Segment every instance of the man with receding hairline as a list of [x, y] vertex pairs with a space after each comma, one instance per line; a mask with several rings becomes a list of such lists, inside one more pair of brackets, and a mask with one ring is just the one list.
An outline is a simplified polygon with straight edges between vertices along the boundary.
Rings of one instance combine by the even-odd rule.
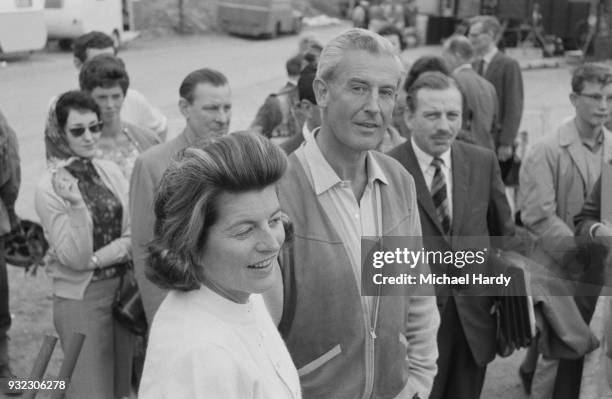
[[[411, 140], [391, 151], [389, 155], [398, 160], [415, 179], [424, 249], [434, 251], [459, 251], [464, 249], [466, 236], [470, 238], [468, 246], [472, 248], [490, 248], [490, 236], [514, 235], [513, 224], [495, 154], [491, 150], [455, 140], [462, 124], [462, 94], [453, 79], [439, 72], [426, 72], [418, 77], [408, 91], [406, 121], [412, 132]], [[488, 365], [496, 356], [496, 320], [491, 314], [494, 297], [482, 295], [483, 289], [478, 284], [458, 285], [435, 285], [441, 323], [437, 338], [439, 354], [438, 367], [430, 399], [479, 399]], [[432, 273], [453, 275], [476, 274], [498, 275], [493, 262], [488, 260], [481, 264], [473, 264], [463, 270], [463, 265], [448, 263], [430, 263]]]
[[132, 173], [130, 185], [130, 215], [132, 234], [132, 244], [134, 267], [148, 322], [152, 322], [155, 313], [167, 293], [148, 280], [145, 275], [146, 264], [148, 257], [148, 246], [154, 237], [153, 229], [155, 218], [153, 210], [155, 191], [172, 157], [182, 149], [197, 145], [207, 138], [221, 136], [228, 133], [232, 110], [231, 91], [227, 79], [222, 73], [215, 70], [204, 68], [192, 72], [185, 77], [179, 89], [179, 108], [186, 121], [186, 127], [182, 133], [171, 141], [152, 147], [137, 158]]
[[[391, 44], [379, 35], [362, 29], [352, 29], [331, 40], [323, 50], [313, 87], [317, 104], [322, 110], [321, 127], [313, 132], [313, 137], [289, 156], [289, 171], [279, 184], [279, 202], [293, 223], [295, 236], [292, 246], [293, 257], [282, 258], [284, 296], [279, 328], [300, 374], [304, 398], [352, 399], [357, 398], [427, 398], [436, 371], [435, 360], [437, 356], [435, 337], [439, 322], [434, 296], [361, 296], [361, 236], [421, 236], [413, 179], [395, 160], [375, 151], [390, 121], [403, 72], [401, 63]], [[420, 264], [421, 270], [428, 271], [427, 265]]]

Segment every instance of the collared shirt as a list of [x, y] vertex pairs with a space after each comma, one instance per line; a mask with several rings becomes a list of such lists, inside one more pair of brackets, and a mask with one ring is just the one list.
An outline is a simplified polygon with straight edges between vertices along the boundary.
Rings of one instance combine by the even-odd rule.
[[[413, 148], [428, 189], [431, 189], [431, 185], [434, 177], [436, 168], [432, 164], [434, 157], [420, 149], [412, 137], [411, 139]], [[447, 196], [449, 203], [449, 215], [452, 221], [452, 191], [452, 174], [451, 151], [450, 149], [439, 156], [443, 162], [442, 170], [444, 174], [447, 188]]]
[[316, 128], [312, 131], [309, 130], [305, 121], [302, 128], [302, 134], [305, 142], [308, 142], [314, 139], [315, 132], [316, 133], [319, 129], [319, 127]]
[[604, 138], [603, 130], [601, 130], [596, 138], [592, 141], [588, 141], [581, 137], [581, 141], [584, 146], [592, 153], [598, 155], [602, 155], [603, 146]]
[[382, 225], [380, 204], [378, 203], [380, 184], [388, 184], [388, 180], [380, 166], [369, 152], [366, 157], [367, 185], [360, 200], [356, 199], [352, 189], [351, 182], [341, 180], [323, 155], [315, 139], [307, 142], [297, 150], [296, 154], [305, 167], [305, 171], [318, 199], [330, 220], [337, 230], [344, 244], [353, 269], [358, 286], [361, 287], [361, 236], [378, 236], [384, 233], [377, 227]]
[[484, 60], [483, 71], [483, 77], [485, 73], [493, 58], [496, 54], [498, 52], [498, 48], [494, 45], [487, 53], [486, 52], [482, 58], [483, 62]]

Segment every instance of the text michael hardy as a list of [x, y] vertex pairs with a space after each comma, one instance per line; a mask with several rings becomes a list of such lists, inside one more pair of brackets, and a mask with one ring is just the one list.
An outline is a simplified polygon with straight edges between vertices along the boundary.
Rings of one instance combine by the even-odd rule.
[[383, 274], [377, 273], [372, 276], [374, 285], [468, 285], [472, 284], [477, 285], [502, 285], [506, 287], [510, 284], [512, 277], [502, 274], [495, 276], [490, 276], [480, 273], [468, 273], [461, 276], [453, 276], [445, 274], [422, 274], [414, 275], [403, 273], [397, 276], [384, 276]]

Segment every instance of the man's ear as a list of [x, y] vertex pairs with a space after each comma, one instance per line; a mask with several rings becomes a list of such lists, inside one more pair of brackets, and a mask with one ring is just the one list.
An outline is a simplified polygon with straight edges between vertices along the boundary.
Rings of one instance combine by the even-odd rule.
[[73, 57], [73, 63], [77, 70], [80, 70], [83, 64], [83, 63], [79, 58], [75, 57]]
[[318, 78], [313, 81], [313, 87], [315, 96], [318, 106], [322, 107], [322, 108], [326, 107], [327, 101], [328, 101], [329, 91], [328, 83]]
[[406, 108], [403, 115], [403, 119], [407, 127], [411, 129], [412, 131], [412, 120], [413, 112], [408, 108]]
[[572, 92], [569, 94], [569, 98], [571, 103], [575, 108], [576, 106], [576, 102], [579, 96], [580, 95], [573, 92]]
[[181, 113], [185, 118], [186, 119], [188, 119], [189, 115], [189, 108], [191, 104], [184, 98], [181, 97], [178, 103], [179, 109]]

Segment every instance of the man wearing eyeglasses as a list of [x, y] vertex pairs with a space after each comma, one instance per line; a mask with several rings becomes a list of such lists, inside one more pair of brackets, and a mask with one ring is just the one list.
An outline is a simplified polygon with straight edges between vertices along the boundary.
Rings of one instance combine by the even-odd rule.
[[[560, 126], [557, 131], [546, 136], [535, 145], [523, 163], [520, 171], [519, 198], [522, 198], [520, 209], [522, 222], [536, 236], [559, 267], [562, 278], [575, 280], [586, 266], [579, 258], [570, 255], [576, 248], [572, 238], [575, 232], [574, 218], [581, 210], [586, 199], [600, 175], [602, 162], [608, 162], [612, 157], [612, 134], [604, 125], [612, 113], [612, 68], [602, 64], [584, 64], [574, 71], [571, 83], [572, 91], [569, 96], [576, 113], [575, 117]], [[532, 397], [551, 397], [554, 388], [555, 378], [558, 383], [572, 380], [572, 376], [565, 374], [561, 377], [557, 373], [557, 360], [536, 359], [538, 355], [534, 345], [519, 370], [526, 390], [530, 388], [533, 378]], [[577, 387], [581, 384], [577, 375]], [[579, 324], [585, 321], [577, 320]]]

